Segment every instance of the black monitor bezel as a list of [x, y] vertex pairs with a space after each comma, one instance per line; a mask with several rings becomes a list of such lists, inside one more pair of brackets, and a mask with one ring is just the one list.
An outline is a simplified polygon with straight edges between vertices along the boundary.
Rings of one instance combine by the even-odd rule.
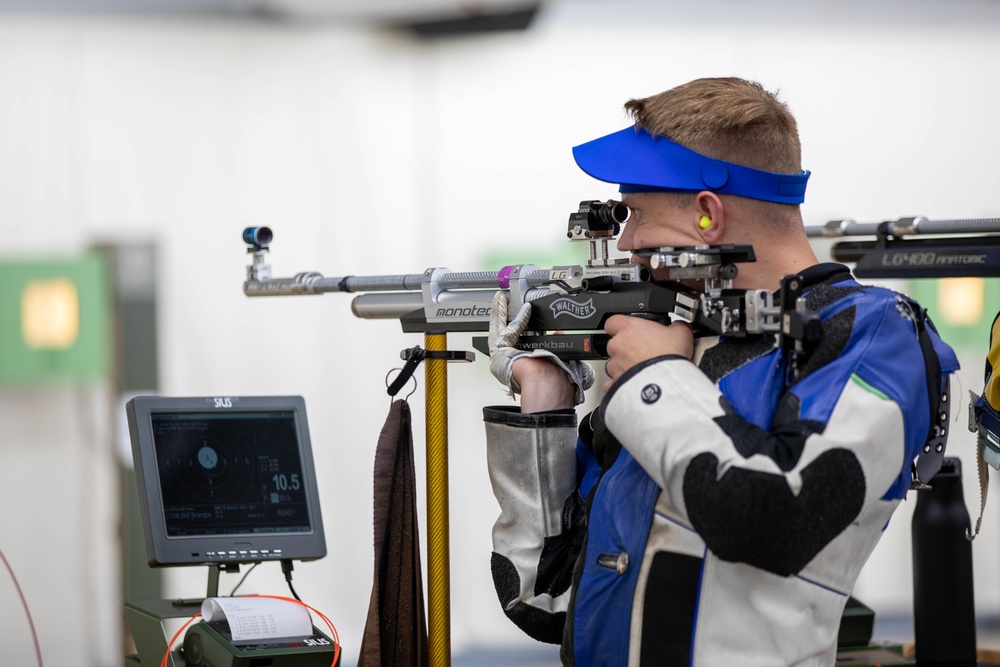
[[[139, 396], [127, 401], [126, 408], [148, 564], [152, 567], [211, 565], [231, 565], [269, 560], [315, 560], [326, 556], [326, 545], [304, 399], [300, 396], [179, 397]], [[222, 535], [168, 537], [152, 425], [153, 414], [190, 413], [217, 413], [221, 411], [234, 412], [262, 412], [289, 411], [293, 413], [297, 432], [299, 453], [311, 527], [308, 532], [294, 533], [283, 532]]]

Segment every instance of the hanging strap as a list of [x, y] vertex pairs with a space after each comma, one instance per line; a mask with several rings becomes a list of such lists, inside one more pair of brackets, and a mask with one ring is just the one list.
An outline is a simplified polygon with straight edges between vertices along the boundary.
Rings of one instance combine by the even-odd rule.
[[913, 465], [913, 480], [911, 489], [928, 489], [927, 484], [940, 469], [945, 455], [948, 436], [948, 423], [950, 400], [948, 378], [943, 376], [939, 360], [928, 329], [934, 332], [934, 327], [925, 310], [913, 301], [907, 300], [911, 308], [925, 365], [927, 382], [928, 398], [932, 411], [930, 428], [921, 452]]
[[1000, 470], [1000, 405], [1000, 346], [1000, 311], [991, 326], [990, 349], [987, 356], [983, 394], [978, 396], [970, 390], [969, 430], [977, 434], [977, 468], [980, 492], [980, 510], [974, 532], [967, 531], [966, 536], [970, 542], [979, 534], [984, 513], [989, 484], [988, 465]]

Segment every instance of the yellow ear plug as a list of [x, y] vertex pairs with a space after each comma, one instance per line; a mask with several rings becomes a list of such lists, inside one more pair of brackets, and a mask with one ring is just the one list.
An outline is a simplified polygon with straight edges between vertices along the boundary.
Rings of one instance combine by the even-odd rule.
[[707, 229], [712, 226], [712, 221], [708, 216], [704, 215], [700, 217], [699, 225], [701, 229]]

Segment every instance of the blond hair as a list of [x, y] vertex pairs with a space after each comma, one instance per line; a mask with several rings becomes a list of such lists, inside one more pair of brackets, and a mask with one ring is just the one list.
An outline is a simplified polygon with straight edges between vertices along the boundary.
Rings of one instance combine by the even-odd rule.
[[[705, 156], [771, 172], [793, 174], [801, 171], [801, 149], [796, 120], [783, 101], [758, 83], [734, 77], [698, 79], [652, 96], [628, 101], [624, 107], [638, 126], [656, 136], [664, 136]], [[797, 212], [796, 205], [774, 204], [753, 200], [751, 206], [758, 214], [785, 217], [793, 210]]]
[[665, 136], [703, 155], [777, 173], [796, 173], [801, 170], [801, 150], [796, 121], [785, 104], [758, 83], [733, 77], [699, 79], [647, 98], [630, 100], [625, 107], [638, 125], [652, 134]]

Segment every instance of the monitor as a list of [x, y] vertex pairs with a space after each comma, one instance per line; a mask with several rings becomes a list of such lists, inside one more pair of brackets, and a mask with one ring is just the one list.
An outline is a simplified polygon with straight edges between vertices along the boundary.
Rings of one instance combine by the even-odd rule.
[[170, 397], [142, 396], [131, 399], [126, 406], [148, 562], [152, 567], [192, 565], [229, 565], [270, 560], [314, 560], [327, 555], [304, 401], [300, 396], [233, 397]]

